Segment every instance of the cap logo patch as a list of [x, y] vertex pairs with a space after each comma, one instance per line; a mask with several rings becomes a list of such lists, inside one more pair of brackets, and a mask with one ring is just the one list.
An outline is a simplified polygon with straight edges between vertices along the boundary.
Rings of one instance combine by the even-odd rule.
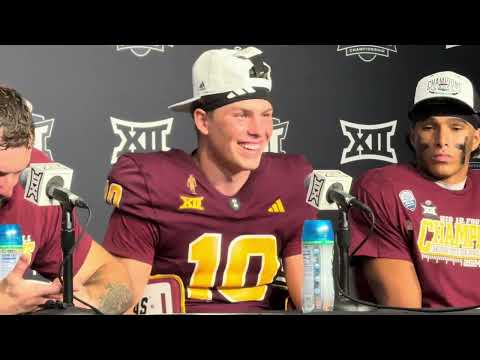
[[429, 81], [427, 85], [427, 91], [432, 94], [449, 95], [458, 95], [461, 91], [461, 83], [454, 79], [446, 77], [438, 77], [440, 78], [435, 78]]

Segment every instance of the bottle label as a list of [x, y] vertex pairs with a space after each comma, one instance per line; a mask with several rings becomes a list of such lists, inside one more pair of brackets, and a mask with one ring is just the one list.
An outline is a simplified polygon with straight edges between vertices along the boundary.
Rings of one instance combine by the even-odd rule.
[[22, 253], [22, 247], [8, 248], [0, 248], [0, 280], [4, 278], [9, 274], [16, 264]]
[[304, 244], [303, 250], [304, 264], [304, 278], [303, 299], [302, 308], [303, 312], [320, 311], [332, 311], [335, 298], [333, 271], [333, 244], [328, 246], [324, 245], [312, 245]]
[[315, 302], [313, 282], [313, 247], [305, 246], [303, 251], [304, 263], [304, 283], [302, 301], [302, 308], [303, 312], [310, 312], [314, 310], [315, 306]]

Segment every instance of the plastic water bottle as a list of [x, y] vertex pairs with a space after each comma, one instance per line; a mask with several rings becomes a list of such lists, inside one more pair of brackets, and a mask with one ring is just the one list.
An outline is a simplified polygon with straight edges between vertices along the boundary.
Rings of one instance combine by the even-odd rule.
[[6, 277], [11, 271], [14, 267], [22, 253], [23, 247], [23, 242], [21, 230], [19, 225], [15, 224], [0, 224], [0, 280]]
[[304, 265], [304, 281], [302, 305], [303, 312], [322, 311], [332, 311], [334, 303], [335, 297], [333, 274], [333, 263], [334, 233], [332, 224], [330, 220], [306, 220], [304, 223], [302, 237]]

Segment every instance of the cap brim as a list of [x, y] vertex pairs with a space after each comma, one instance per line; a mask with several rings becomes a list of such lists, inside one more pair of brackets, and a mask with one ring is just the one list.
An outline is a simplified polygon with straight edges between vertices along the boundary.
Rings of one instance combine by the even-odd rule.
[[192, 104], [200, 99], [200, 97], [194, 97], [196, 98], [191, 98], [187, 100], [170, 105], [168, 108], [169, 109], [176, 112], [190, 112], [191, 110], [191, 106]]
[[471, 106], [460, 100], [452, 98], [446, 97], [433, 97], [428, 99], [423, 100], [413, 105], [408, 113], [410, 120], [414, 120], [415, 112], [420, 109], [430, 106], [434, 107], [436, 105], [453, 105], [457, 111], [460, 111], [460, 113], [465, 115], [470, 114], [475, 114], [476, 112]]

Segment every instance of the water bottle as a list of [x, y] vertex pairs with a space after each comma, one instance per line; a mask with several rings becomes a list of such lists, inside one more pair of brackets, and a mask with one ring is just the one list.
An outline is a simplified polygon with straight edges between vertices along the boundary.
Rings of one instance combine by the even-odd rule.
[[23, 247], [23, 242], [21, 230], [19, 224], [0, 224], [0, 280], [6, 277], [11, 271], [14, 267], [20, 257], [22, 253]]
[[322, 311], [332, 311], [335, 299], [335, 295], [333, 273], [333, 263], [334, 233], [332, 224], [330, 220], [307, 220], [304, 222], [302, 238], [304, 265], [304, 280], [302, 306], [303, 312]]

